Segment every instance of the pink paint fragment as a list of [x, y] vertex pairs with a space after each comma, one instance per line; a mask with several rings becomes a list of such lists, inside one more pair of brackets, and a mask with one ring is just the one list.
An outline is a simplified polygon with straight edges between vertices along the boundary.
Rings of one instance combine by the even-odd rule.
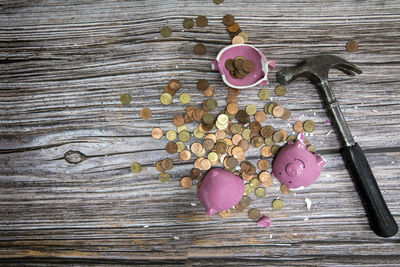
[[377, 113], [378, 111], [374, 109], [370, 111], [373, 113]]
[[322, 123], [325, 124], [330, 124], [330, 120], [326, 120]]
[[270, 218], [266, 216], [262, 216], [257, 222], [257, 225], [266, 227], [267, 229], [271, 227], [271, 222]]

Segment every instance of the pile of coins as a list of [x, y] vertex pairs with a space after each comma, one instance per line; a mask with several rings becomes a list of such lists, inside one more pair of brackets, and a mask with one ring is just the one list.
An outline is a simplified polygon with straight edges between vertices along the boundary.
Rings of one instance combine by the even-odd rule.
[[239, 56], [233, 59], [229, 59], [225, 62], [225, 66], [228, 71], [229, 69], [229, 72], [232, 78], [238, 79], [242, 79], [246, 77], [247, 75], [253, 71], [255, 66], [253, 62], [241, 56]]

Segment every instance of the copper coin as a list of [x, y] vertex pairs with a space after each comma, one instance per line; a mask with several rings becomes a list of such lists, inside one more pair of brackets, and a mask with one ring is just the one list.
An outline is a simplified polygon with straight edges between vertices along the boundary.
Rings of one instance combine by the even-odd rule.
[[162, 159], [161, 166], [164, 170], [168, 170], [172, 169], [173, 165], [173, 163], [172, 159], [168, 158], [167, 158], [163, 160]]
[[242, 70], [242, 66], [245, 60], [243, 57], [236, 57], [234, 61], [234, 66], [236, 70]]
[[278, 105], [279, 106], [275, 106], [272, 110], [272, 115], [279, 118], [280, 117], [282, 116], [284, 112], [284, 108], [283, 107]]
[[244, 44], [245, 42], [243, 37], [239, 35], [237, 35], [233, 37], [232, 40], [232, 44]]
[[252, 138], [251, 141], [251, 145], [256, 148], [260, 147], [263, 143], [263, 139], [259, 136], [256, 136]]
[[208, 80], [204, 79], [199, 79], [197, 83], [197, 89], [201, 90], [199, 91], [203, 91], [205, 90], [209, 87], [209, 83]]
[[286, 120], [288, 120], [291, 116], [291, 111], [289, 109], [285, 108], [284, 107], [284, 111], [281, 117], [279, 118]]
[[181, 84], [179, 80], [175, 79], [173, 79], [168, 83], [168, 87], [172, 90], [177, 91], [181, 88]]
[[161, 128], [153, 128], [151, 134], [154, 139], [161, 139], [163, 136], [163, 132]]
[[259, 169], [263, 171], [269, 170], [268, 169], [270, 166], [270, 164], [268, 160], [264, 159], [260, 160], [259, 160], [257, 164], [258, 169]]
[[278, 130], [279, 131], [275, 131], [272, 137], [273, 141], [277, 142], [277, 143], [281, 142], [285, 140], [284, 137], [283, 133], [282, 132]]
[[203, 15], [199, 16], [196, 19], [196, 25], [199, 27], [206, 27], [208, 24], [208, 20], [206, 16], [201, 16]]
[[264, 187], [269, 187], [273, 184], [273, 180], [271, 174], [267, 171], [263, 171], [259, 173], [258, 178], [260, 180]]
[[146, 120], [152, 117], [152, 111], [148, 108], [143, 108], [140, 112], [140, 116], [144, 119]]
[[193, 114], [197, 108], [196, 106], [190, 105], [192, 106], [188, 106], [186, 109], [186, 114], [188, 114], [191, 118], [193, 115]]
[[266, 117], [266, 113], [263, 111], [260, 110], [255, 113], [254, 118], [257, 122], [261, 123], [265, 121], [267, 116]]
[[285, 130], [281, 129], [278, 131], [281, 132], [283, 136], [283, 138], [282, 142], [286, 140], [287, 138], [287, 132]]
[[226, 218], [230, 216], [231, 214], [231, 210], [229, 209], [222, 211], [217, 214], [219, 214], [221, 218]]
[[244, 71], [247, 71], [245, 72], [249, 73], [253, 71], [255, 66], [253, 62], [249, 60], [245, 60], [242, 66]]
[[209, 86], [206, 90], [202, 91], [203, 95], [208, 98], [213, 97], [215, 93], [215, 90], [213, 86]]
[[169, 142], [166, 146], [166, 151], [171, 154], [176, 153], [178, 149], [178, 145], [177, 147], [176, 143], [172, 142]]
[[233, 15], [229, 14], [228, 14], [224, 16], [222, 20], [223, 20], [223, 24], [226, 26], [230, 26], [234, 24], [235, 23], [235, 19]]
[[195, 155], [196, 153], [196, 155], [201, 153], [203, 149], [203, 145], [198, 142], [194, 142], [191, 146], [191, 150]]
[[193, 118], [194, 120], [199, 122], [200, 121], [201, 121], [204, 114], [204, 110], [200, 108], [196, 108], [196, 109], [193, 114]]
[[310, 144], [311, 145], [307, 145], [307, 150], [314, 153], [315, 151], [316, 153], [316, 147], [315, 146]]
[[173, 120], [173, 124], [178, 127], [182, 126], [183, 124], [184, 126], [185, 121], [183, 116], [181, 115], [177, 115], [175, 116], [174, 116]]
[[187, 161], [191, 159], [191, 155], [192, 156], [190, 151], [185, 149], [186, 150], [183, 150], [181, 151], [179, 156], [182, 161]]
[[256, 121], [255, 121], [251, 123], [250, 126], [250, 130], [254, 133], [259, 134], [261, 130], [262, 127], [260, 123]]
[[226, 162], [227, 167], [230, 168], [236, 168], [234, 167], [238, 166], [238, 160], [234, 157], [227, 157]]
[[241, 147], [242, 147], [243, 150], [246, 151], [249, 149], [250, 145], [248, 141], [246, 140], [241, 140], [238, 145]]
[[280, 191], [284, 194], [289, 194], [293, 192], [284, 184], [281, 184], [280, 189]]
[[216, 137], [216, 141], [217, 140], [225, 139], [227, 135], [225, 131], [221, 130], [219, 130], [215, 133]]
[[155, 164], [157, 165], [155, 165], [157, 170], [161, 172], [165, 171], [165, 170], [162, 166], [162, 160], [160, 160]]
[[206, 138], [210, 139], [215, 143], [217, 140], [216, 135], [212, 133], [208, 134], [205, 136], [205, 139], [208, 139]]
[[237, 96], [232, 95], [228, 95], [226, 98], [226, 103], [229, 104], [233, 103], [236, 104], [238, 103], [238, 100]]
[[303, 126], [303, 122], [301, 121], [296, 121], [294, 124], [293, 128], [295, 132], [296, 131], [298, 133], [302, 132], [304, 131]]
[[217, 142], [214, 147], [215, 151], [219, 154], [221, 154], [225, 152], [226, 152], [227, 146], [225, 143], [221, 142]]
[[240, 141], [243, 139], [241, 135], [239, 134], [234, 134], [232, 137], [232, 143], [236, 146], [238, 146]]
[[272, 137], [273, 134], [275, 130], [273, 126], [269, 125], [267, 125], [262, 128], [260, 132], [261, 136], [263, 136], [265, 138]]
[[236, 33], [239, 29], [239, 24], [235, 22], [236, 23], [231, 24], [233, 25], [227, 26], [227, 30], [231, 33]]
[[241, 110], [239, 110], [236, 114], [236, 116], [235, 114], [237, 120], [241, 123], [245, 124], [249, 122], [250, 121], [250, 117], [249, 116], [246, 112], [247, 111]]
[[250, 175], [244, 172], [242, 172], [241, 175], [242, 179], [246, 181], [249, 181], [253, 179], [255, 175]]
[[206, 138], [207, 139], [204, 139], [203, 143], [203, 147], [205, 150], [209, 150], [208, 151], [213, 149], [214, 147], [214, 141], [212, 139]]
[[229, 114], [234, 115], [238, 112], [239, 109], [237, 104], [233, 103], [229, 103], [231, 104], [228, 104], [227, 109], [226, 109]]
[[206, 47], [203, 43], [199, 43], [195, 45], [193, 50], [195, 54], [200, 55], [204, 55], [206, 52]]
[[198, 169], [202, 170], [200, 164], [200, 162], [205, 158], [199, 157], [195, 160], [194, 165], [194, 167]]
[[172, 96], [174, 96], [175, 95], [177, 91], [175, 91], [170, 88], [169, 88], [168, 84], [166, 87], [165, 85], [164, 92], [165, 93], [167, 93], [171, 95]]
[[235, 96], [238, 96], [240, 94], [241, 90], [239, 89], [237, 89], [229, 87], [229, 91], [228, 89], [229, 95]]
[[202, 159], [199, 163], [200, 168], [198, 169], [204, 170], [208, 170], [210, 169], [212, 165], [210, 160], [208, 159]]
[[346, 45], [346, 50], [349, 52], [356, 52], [358, 49], [359, 45], [357, 41], [355, 40], [350, 40]]
[[235, 69], [234, 64], [233, 66], [234, 60], [235, 59], [228, 59], [225, 63], [225, 65], [226, 69], [230, 71], [234, 71]]
[[272, 148], [268, 146], [267, 145], [263, 146], [260, 150], [260, 154], [261, 153], [263, 157], [268, 157], [272, 156], [271, 149]]
[[191, 178], [189, 177], [183, 177], [180, 181], [181, 186], [186, 189], [190, 188], [193, 184], [193, 182]]
[[193, 168], [190, 173], [191, 178], [196, 180], [202, 178], [202, 172], [201, 170], [197, 168]]
[[252, 164], [248, 161], [243, 161], [240, 165], [242, 172], [249, 172], [251, 168]]

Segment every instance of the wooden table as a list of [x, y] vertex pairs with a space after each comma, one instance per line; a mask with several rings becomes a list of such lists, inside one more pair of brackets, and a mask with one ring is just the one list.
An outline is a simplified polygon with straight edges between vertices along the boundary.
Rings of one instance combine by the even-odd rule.
[[[336, 134], [329, 122], [317, 90], [307, 79], [299, 79], [289, 85], [287, 95], [276, 97], [272, 91], [277, 84], [275, 72], [283, 67], [291, 66], [303, 59], [322, 53], [335, 54], [352, 62], [362, 69], [363, 73], [352, 78], [333, 69], [328, 76], [356, 141], [363, 147], [388, 206], [398, 222], [400, 218], [400, 138], [400, 55], [400, 1], [241, 1], [227, 0], [220, 6], [210, 0], [196, 1], [32, 1], [0, 1], [0, 43], [1, 47], [0, 142], [0, 262], [22, 263], [127, 264], [190, 264], [231, 266], [244, 265], [397, 265], [400, 259], [399, 235], [389, 238], [376, 237], [371, 231], [359, 197], [338, 151], [340, 145]], [[199, 105], [205, 98], [196, 88], [197, 79], [207, 78], [216, 89], [215, 98], [223, 110], [227, 89], [218, 73], [211, 70], [210, 65], [220, 49], [230, 44], [230, 38], [221, 20], [222, 15], [232, 13], [243, 30], [249, 34], [249, 43], [261, 49], [268, 58], [276, 60], [277, 68], [271, 71], [269, 89], [275, 101], [291, 109], [293, 116], [301, 120], [312, 119], [318, 124], [315, 132], [308, 138], [328, 161], [319, 180], [305, 190], [283, 196], [276, 180], [264, 199], [254, 199], [251, 205], [272, 218], [273, 226], [268, 231], [249, 219], [246, 212], [236, 213], [227, 219], [207, 216], [197, 198], [195, 186], [187, 190], [180, 187], [179, 179], [188, 173], [194, 164], [181, 162], [176, 154], [171, 181], [165, 184], [158, 181], [155, 162], [168, 156], [164, 148], [168, 140], [153, 140], [150, 134], [151, 129], [158, 126], [165, 130], [173, 130], [172, 116], [183, 113], [186, 106], [174, 98], [173, 105], [163, 106], [158, 99], [168, 81], [177, 78], [183, 85], [180, 91], [190, 93], [193, 105]], [[240, 108], [253, 102], [260, 110], [267, 103], [257, 98], [258, 90], [244, 90], [239, 97]], [[206, 15], [210, 23], [206, 28], [182, 29], [183, 18]], [[268, 123], [291, 132], [294, 119], [287, 121], [269, 117]], [[207, 45], [207, 54], [199, 57], [191, 51], [198, 41]], [[351, 39], [359, 41], [359, 51], [352, 53], [347, 52], [344, 45]], [[284, 199], [285, 207], [277, 212], [271, 208], [271, 201], [277, 197]], [[151, 107], [154, 116], [148, 120], [141, 119], [138, 112], [144, 107]], [[122, 93], [129, 93], [133, 97], [131, 105], [122, 106], [119, 99]], [[144, 167], [140, 175], [130, 172], [131, 162], [139, 161]], [[163, 38], [158, 31], [167, 24], [174, 30], [171, 37]], [[259, 152], [253, 148], [247, 157], [255, 164], [259, 158]], [[311, 210], [307, 210], [304, 198], [312, 200]], [[64, 159], [67, 151], [76, 151], [69, 155], [70, 164]]]

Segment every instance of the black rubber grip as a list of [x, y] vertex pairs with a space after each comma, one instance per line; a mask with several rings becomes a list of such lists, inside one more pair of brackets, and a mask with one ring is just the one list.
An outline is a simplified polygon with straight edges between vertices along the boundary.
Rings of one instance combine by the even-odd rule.
[[341, 153], [355, 185], [365, 209], [371, 228], [375, 233], [377, 235], [383, 237], [390, 237], [395, 235], [398, 231], [398, 226], [390, 212], [380, 191], [372, 171], [366, 158], [360, 146], [357, 143], [352, 146], [346, 147], [341, 150]]

